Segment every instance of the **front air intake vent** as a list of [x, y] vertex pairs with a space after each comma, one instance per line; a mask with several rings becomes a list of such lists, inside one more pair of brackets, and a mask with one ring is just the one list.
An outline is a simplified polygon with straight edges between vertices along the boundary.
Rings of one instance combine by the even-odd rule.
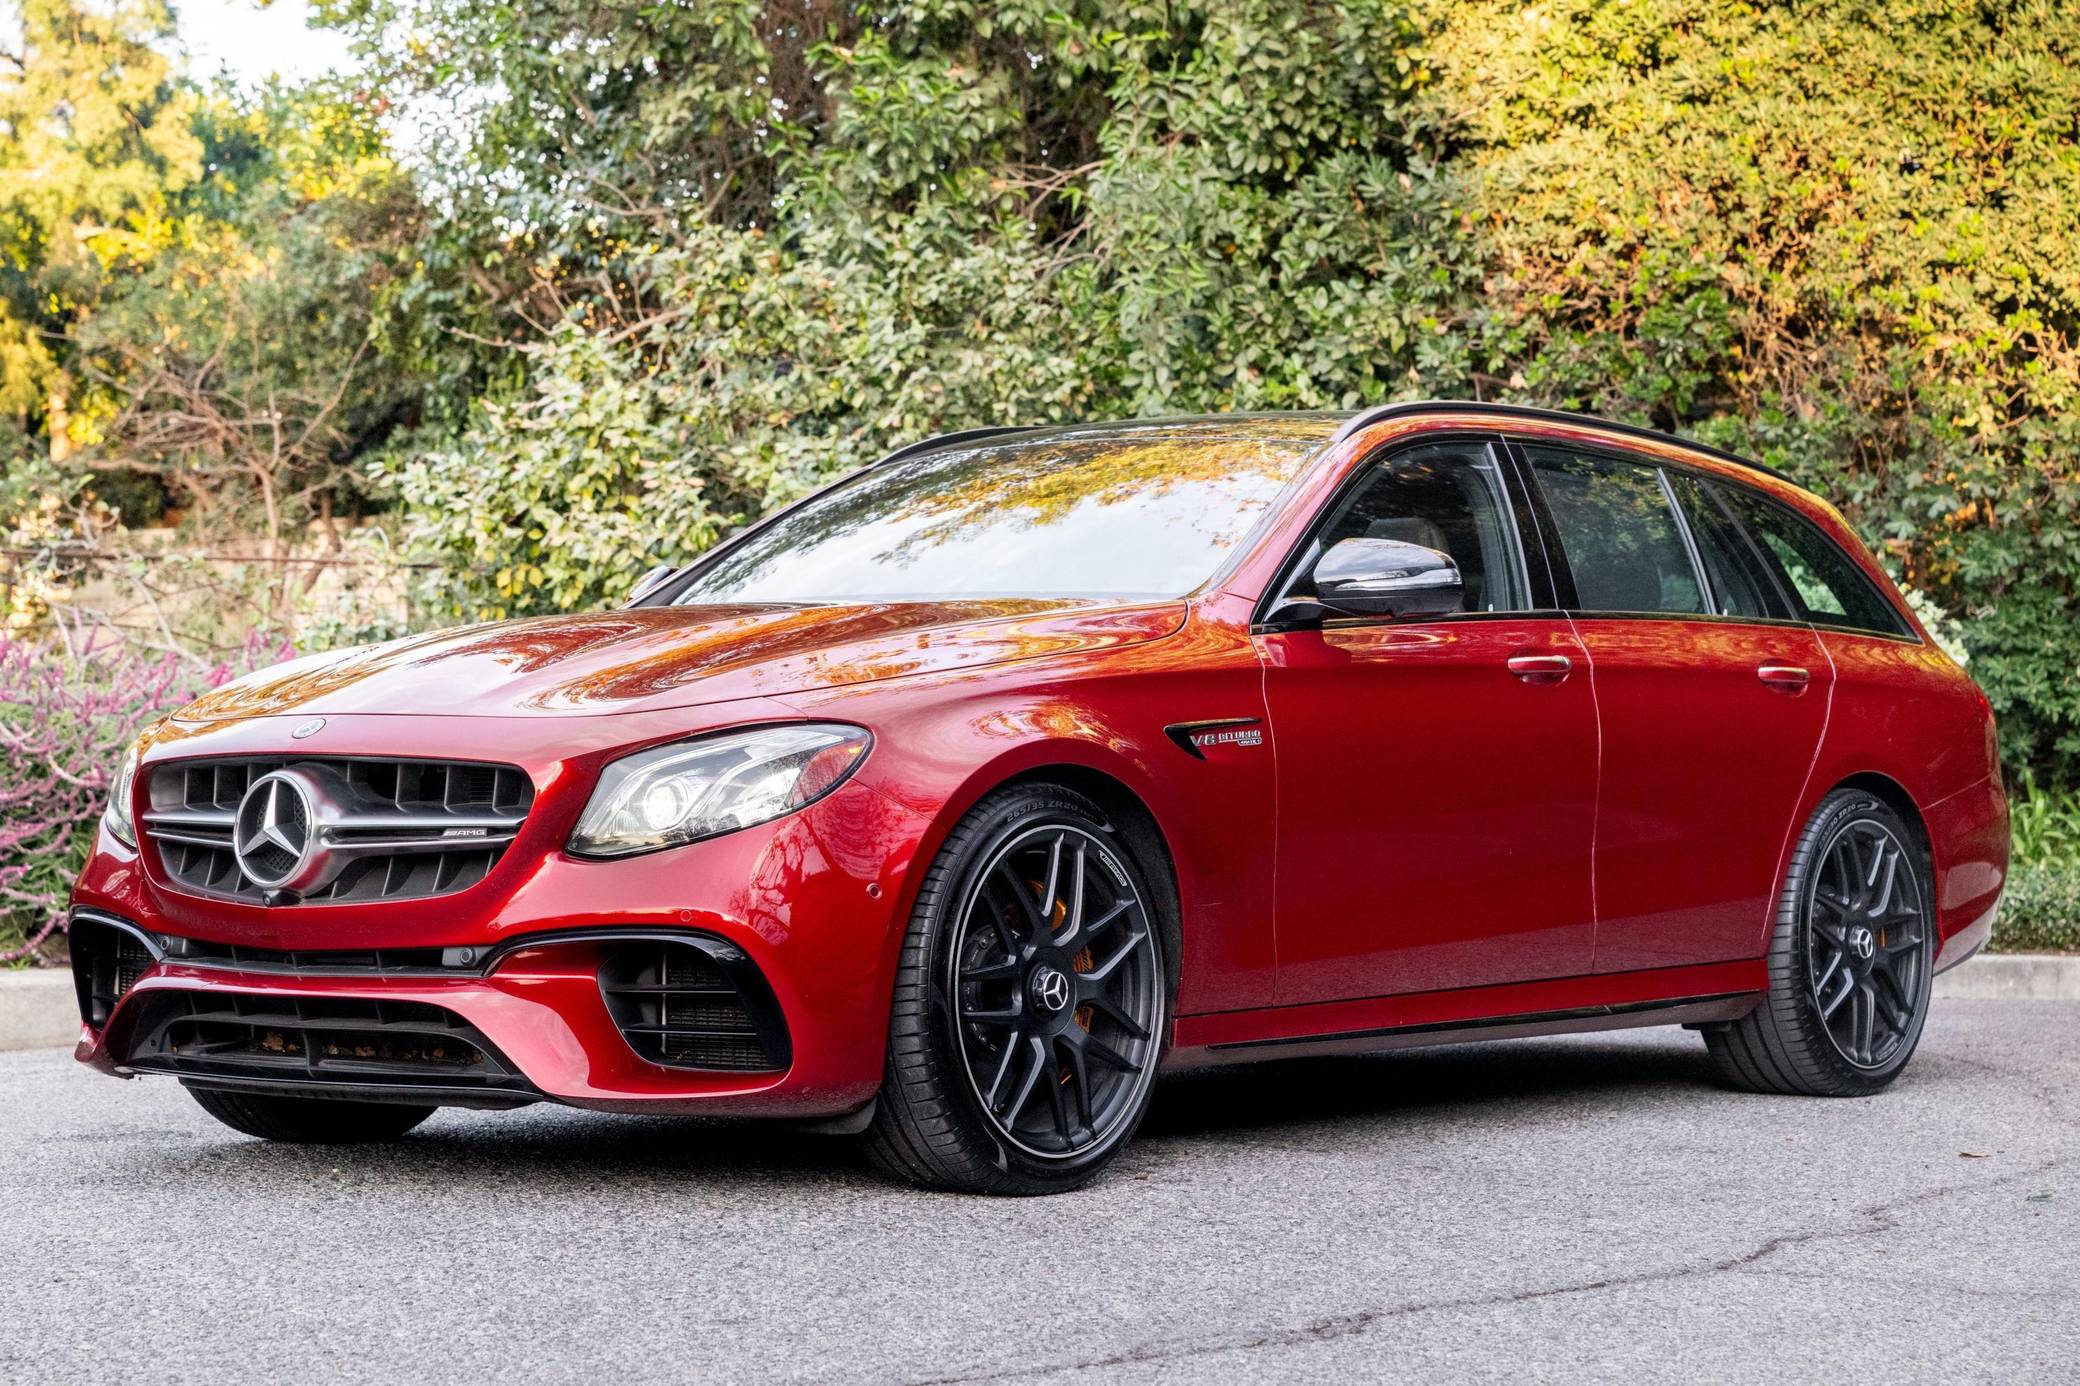
[[624, 1039], [639, 1056], [662, 1067], [727, 1072], [765, 1072], [785, 1070], [790, 1062], [789, 1042], [779, 1009], [764, 978], [743, 951], [718, 939], [661, 939], [608, 945], [598, 974], [603, 998]]
[[140, 1072], [170, 1073], [195, 1082], [259, 1083], [314, 1092], [401, 1090], [438, 1093], [443, 1101], [497, 1105], [534, 1100], [535, 1090], [483, 1035], [460, 1016], [436, 1005], [411, 1001], [174, 990], [140, 996], [142, 1008], [124, 1065]]
[[68, 946], [82, 1022], [99, 1029], [105, 1026], [116, 1008], [146, 970], [158, 960], [141, 933], [94, 914], [78, 914], [71, 919], [68, 931]]
[[[162, 763], [151, 773], [142, 829], [153, 842], [168, 883], [192, 893], [258, 903], [284, 880], [296, 883], [286, 898], [299, 903], [355, 903], [421, 898], [463, 890], [486, 877], [519, 831], [532, 804], [533, 784], [518, 767], [471, 762], [404, 759], [313, 758], [211, 759]], [[247, 804], [255, 785], [280, 771], [289, 774], [278, 804]], [[244, 862], [237, 851], [241, 812], [252, 817]], [[253, 833], [263, 809], [279, 835]]]

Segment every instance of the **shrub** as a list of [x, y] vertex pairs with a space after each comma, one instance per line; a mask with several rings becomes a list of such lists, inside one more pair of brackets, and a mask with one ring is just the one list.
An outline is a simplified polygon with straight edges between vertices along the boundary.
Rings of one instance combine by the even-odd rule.
[[2080, 789], [2051, 790], [2027, 778], [2010, 796], [2012, 848], [2016, 862], [2047, 864], [2080, 862]]
[[876, 0], [780, 23], [772, 6], [613, 6], [553, 0], [515, 9], [381, 0], [335, 8], [388, 92], [441, 109], [423, 277], [385, 323], [431, 357], [481, 356], [447, 376], [475, 406], [429, 412], [426, 461], [400, 473], [398, 493], [420, 536], [453, 573], [440, 604], [455, 613], [533, 612], [612, 599], [649, 562], [686, 557], [735, 522], [830, 472], [941, 427], [1221, 409], [1341, 406], [1419, 395], [1505, 397], [1643, 420], [1757, 455], [1833, 499], [1965, 648], [1996, 709], [2008, 764], [2070, 779], [2080, 765], [2080, 544], [2080, 280], [2077, 276], [2080, 8], [2050, 4], [1702, 5], [1692, 0], [1356, 0], [1231, 0], [1032, 6]]
[[208, 665], [178, 653], [155, 651], [89, 627], [61, 624], [47, 643], [0, 637], [0, 749], [7, 761], [0, 779], [0, 965], [40, 955], [58, 928], [69, 888], [83, 865], [113, 776], [129, 743], [151, 722], [237, 674], [286, 656], [285, 643], [256, 636], [231, 660]]
[[2009, 877], [1991, 947], [2000, 952], [2080, 952], [2080, 860], [2069, 858], [2055, 861], [2017, 862]]

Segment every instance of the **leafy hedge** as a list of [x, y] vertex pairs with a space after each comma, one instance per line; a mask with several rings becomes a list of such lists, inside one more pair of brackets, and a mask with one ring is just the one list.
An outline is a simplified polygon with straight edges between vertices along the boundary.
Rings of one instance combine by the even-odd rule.
[[1991, 947], [2000, 952], [2080, 952], [2080, 861], [2019, 862], [2011, 872], [2002, 900]]
[[2000, 716], [2008, 759], [2064, 783], [2080, 757], [2080, 192], [2080, 8], [2038, 0], [1757, 6], [1702, 0], [1356, 0], [1215, 0], [1027, 6], [936, 0], [780, 11], [750, 3], [687, 8], [558, 0], [527, 6], [336, 0], [329, 12], [359, 36], [375, 88], [428, 111], [430, 220], [417, 284], [387, 310], [388, 351], [429, 365], [425, 425], [387, 470], [422, 543], [449, 568], [427, 593], [449, 615], [533, 612], [611, 600], [650, 562], [689, 556], [741, 519], [899, 440], [970, 424], [1202, 410], [1342, 406], [1413, 396], [1518, 398], [1643, 420], [1759, 455], [1839, 501], [1892, 567], [1955, 619]]

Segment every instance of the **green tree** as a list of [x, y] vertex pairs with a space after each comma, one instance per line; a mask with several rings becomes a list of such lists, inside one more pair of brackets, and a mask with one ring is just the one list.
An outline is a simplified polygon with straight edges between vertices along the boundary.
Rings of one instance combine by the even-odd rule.
[[191, 126], [195, 93], [178, 83], [160, 47], [171, 35], [171, 15], [162, 0], [120, 0], [106, 7], [69, 0], [24, 0], [20, 51], [0, 54], [0, 406], [25, 429], [42, 431], [52, 460], [64, 461], [84, 433], [91, 438], [99, 403], [79, 400], [68, 334], [116, 276], [150, 263], [179, 239], [168, 200], [201, 175], [202, 147]]
[[376, 346], [384, 308], [409, 269], [421, 223], [416, 194], [390, 157], [373, 113], [351, 95], [320, 86], [292, 92], [272, 87], [246, 98], [217, 92], [199, 103], [194, 122], [210, 172], [173, 200], [182, 221], [182, 253], [162, 257], [110, 289], [70, 335], [78, 370], [112, 406], [79, 462], [92, 471], [149, 476], [181, 499], [204, 529], [259, 533], [271, 547], [357, 493], [354, 467], [412, 412], [417, 384]]

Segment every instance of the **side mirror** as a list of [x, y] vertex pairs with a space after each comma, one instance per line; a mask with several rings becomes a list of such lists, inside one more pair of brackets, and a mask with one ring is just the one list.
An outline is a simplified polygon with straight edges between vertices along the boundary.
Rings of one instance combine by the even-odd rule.
[[624, 606], [635, 606], [655, 591], [668, 579], [681, 570], [672, 565], [656, 565], [636, 580], [624, 602]]
[[1463, 583], [1459, 569], [1450, 554], [1412, 543], [1387, 539], [1351, 538], [1335, 543], [1317, 562], [1311, 575], [1318, 605], [1343, 615], [1401, 618], [1447, 614], [1462, 609]]

